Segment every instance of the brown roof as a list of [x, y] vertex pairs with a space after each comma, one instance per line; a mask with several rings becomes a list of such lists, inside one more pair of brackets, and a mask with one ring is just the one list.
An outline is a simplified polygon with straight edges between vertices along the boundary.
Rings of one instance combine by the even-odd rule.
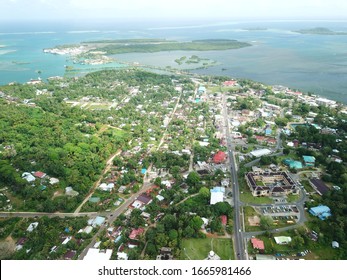
[[318, 179], [312, 179], [310, 180], [313, 185], [314, 185], [318, 192], [322, 195], [328, 192], [329, 190], [329, 188], [322, 180]]

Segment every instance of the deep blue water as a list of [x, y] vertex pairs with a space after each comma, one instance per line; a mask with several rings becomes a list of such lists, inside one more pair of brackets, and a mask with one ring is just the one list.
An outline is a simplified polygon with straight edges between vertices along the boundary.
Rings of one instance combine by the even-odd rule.
[[[273, 85], [280, 84], [304, 91], [309, 91], [329, 98], [347, 103], [347, 36], [306, 35], [290, 32], [303, 28], [326, 27], [336, 31], [347, 31], [347, 22], [254, 22], [204, 23], [135, 23], [103, 23], [99, 22], [77, 23], [33, 22], [29, 23], [0, 23], [0, 85], [15, 81], [22, 82], [38, 77], [38, 71], [42, 71], [41, 78], [59, 75], [64, 75], [64, 65], [73, 65], [67, 57], [42, 53], [42, 49], [64, 44], [76, 43], [84, 41], [104, 39], [143, 38], [163, 38], [179, 40], [209, 39], [214, 38], [235, 39], [252, 43], [252, 47], [235, 50], [203, 52], [192, 52], [190, 53], [218, 61], [219, 65], [214, 67], [193, 71], [201, 74], [224, 75], [239, 78], [247, 78]], [[122, 61], [134, 61], [157, 66], [176, 66], [174, 60], [182, 56], [182, 52], [163, 52], [148, 54], [123, 54], [116, 57]], [[268, 30], [247, 31], [243, 28], [259, 28], [259, 26]], [[117, 63], [107, 67], [118, 67]]]

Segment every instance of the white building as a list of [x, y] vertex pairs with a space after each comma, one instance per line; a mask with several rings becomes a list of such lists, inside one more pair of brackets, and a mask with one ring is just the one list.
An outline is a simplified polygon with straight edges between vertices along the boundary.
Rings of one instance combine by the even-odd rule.
[[251, 155], [256, 157], [260, 157], [262, 156], [271, 154], [271, 150], [267, 149], [257, 149], [259, 150], [255, 150], [249, 153], [251, 154]]
[[210, 190], [211, 195], [210, 200], [210, 205], [213, 205], [219, 202], [223, 202], [224, 201], [224, 197], [225, 189], [224, 187], [214, 187], [214, 188]]

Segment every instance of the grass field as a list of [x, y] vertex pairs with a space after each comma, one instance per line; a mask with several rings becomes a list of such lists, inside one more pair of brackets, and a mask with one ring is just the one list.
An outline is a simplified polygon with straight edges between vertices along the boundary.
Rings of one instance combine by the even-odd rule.
[[232, 239], [212, 238], [206, 238], [204, 239], [186, 239], [182, 241], [182, 250], [181, 259], [186, 260], [201, 260], [205, 259], [208, 255], [208, 253], [212, 250], [223, 260], [227, 260], [234, 259], [234, 254], [232, 246]]
[[240, 196], [240, 200], [243, 202], [247, 203], [262, 204], [266, 204], [273, 203], [273, 201], [271, 198], [267, 197], [255, 197], [250, 193], [251, 192], [246, 190], [241, 193]]

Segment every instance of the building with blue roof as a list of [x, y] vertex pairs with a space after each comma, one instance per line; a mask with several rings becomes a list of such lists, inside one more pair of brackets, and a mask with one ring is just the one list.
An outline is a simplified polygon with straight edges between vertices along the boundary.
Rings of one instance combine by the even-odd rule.
[[316, 161], [315, 157], [311, 156], [305, 156], [304, 154], [303, 159], [305, 163], [305, 166], [312, 167], [316, 166], [315, 165], [315, 159]]
[[199, 94], [205, 93], [206, 92], [206, 88], [203, 86], [199, 86], [198, 91]]
[[318, 205], [320, 206], [310, 208], [309, 213], [317, 217], [322, 220], [326, 220], [327, 218], [331, 216], [331, 211], [329, 207], [324, 205]]
[[290, 168], [295, 169], [302, 169], [303, 167], [302, 163], [300, 161], [296, 161], [289, 158], [286, 159], [282, 162]]

